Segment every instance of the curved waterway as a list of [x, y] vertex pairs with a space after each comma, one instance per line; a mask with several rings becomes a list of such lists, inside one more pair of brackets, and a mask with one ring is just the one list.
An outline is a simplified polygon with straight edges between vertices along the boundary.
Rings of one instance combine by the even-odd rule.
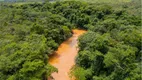
[[[52, 76], [55, 80], [72, 80], [74, 79], [70, 79], [69, 74], [71, 68], [75, 63], [75, 58], [78, 52], [77, 43], [78, 41], [77, 40], [79, 36], [86, 32], [85, 30], [74, 29], [72, 32], [73, 32], [73, 36], [65, 41], [59, 46], [57, 51], [51, 56], [50, 55], [49, 62], [49, 63], [58, 69], [58, 73], [53, 73]], [[51, 80], [53, 79], [48, 79]]]

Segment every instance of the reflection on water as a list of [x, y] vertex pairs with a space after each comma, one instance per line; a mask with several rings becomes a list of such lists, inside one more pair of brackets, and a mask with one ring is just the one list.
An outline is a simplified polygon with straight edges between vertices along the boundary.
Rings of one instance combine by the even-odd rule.
[[62, 43], [59, 47], [57, 51], [55, 51], [55, 52], [51, 57], [50, 55], [49, 62], [49, 63], [57, 68], [58, 68], [58, 73], [53, 73], [52, 75], [55, 80], [72, 80], [70, 79], [68, 74], [71, 68], [75, 63], [74, 60], [75, 60], [75, 56], [76, 56], [78, 52], [77, 45], [77, 40], [80, 35], [86, 32], [85, 30], [80, 30], [76, 29], [74, 30], [73, 31], [73, 36], [67, 40]]

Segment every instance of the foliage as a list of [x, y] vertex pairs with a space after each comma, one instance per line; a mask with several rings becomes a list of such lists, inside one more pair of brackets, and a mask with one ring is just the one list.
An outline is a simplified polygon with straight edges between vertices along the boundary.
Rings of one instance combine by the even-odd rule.
[[[0, 35], [0, 80], [39, 80], [46, 79], [51, 73], [56, 72], [57, 72], [57, 69], [52, 66], [51, 67], [48, 63], [48, 55], [53, 53], [53, 51], [57, 49], [58, 45], [69, 37], [71, 36], [71, 26], [69, 29], [68, 25], [69, 26], [67, 19], [57, 14], [53, 14], [47, 10], [48, 11], [41, 11], [43, 10], [41, 4], [37, 3], [33, 4], [25, 4], [18, 6], [20, 5], [2, 5], [3, 8], [1, 9], [0, 13], [1, 17], [0, 21], [0, 28], [1, 26]], [[45, 5], [50, 3], [43, 3]]]
[[[81, 69], [82, 67], [84, 71], [89, 69], [92, 71], [91, 76], [85, 76], [86, 79], [84, 80], [128, 80], [132, 79], [136, 80], [140, 80], [141, 78], [140, 68], [141, 64], [141, 38], [142, 38], [141, 29], [140, 27], [141, 23], [140, 18], [138, 18], [139, 15], [127, 14], [129, 13], [129, 9], [127, 9], [121, 8], [123, 9], [118, 11], [114, 9], [116, 8], [108, 8], [107, 12], [109, 12], [109, 14], [106, 14], [106, 9], [103, 9], [103, 8], [102, 4], [100, 8], [98, 11], [101, 11], [101, 17], [93, 13], [91, 13], [94, 19], [94, 23], [90, 17], [91, 23], [84, 26], [90, 30], [84, 35], [80, 37], [79, 42], [79, 49], [80, 47], [79, 53], [76, 59], [77, 66], [78, 65]], [[92, 10], [91, 10], [89, 11], [94, 11]], [[77, 70], [73, 71], [76, 72], [76, 71]]]
[[88, 30], [88, 32], [79, 38], [79, 51], [78, 55], [76, 59], [76, 65], [72, 73], [78, 80], [137, 80], [141, 80], [141, 52], [142, 54], [141, 47], [141, 40], [142, 36], [141, 31], [141, 9], [140, 0], [133, 1], [124, 3], [121, 2], [117, 4], [115, 3], [108, 3], [101, 0], [101, 3], [89, 3], [78, 1], [58, 1], [54, 3], [49, 3], [48, 1], [43, 3], [37, 3], [19, 4], [21, 5], [13, 4], [2, 4], [1, 2], [0, 9], [0, 80], [41, 80], [45, 79], [53, 73], [59, 71], [52, 66], [48, 64], [48, 55], [52, 54], [54, 50], [56, 50], [61, 43], [72, 35], [71, 29], [75, 28], [79, 28]]

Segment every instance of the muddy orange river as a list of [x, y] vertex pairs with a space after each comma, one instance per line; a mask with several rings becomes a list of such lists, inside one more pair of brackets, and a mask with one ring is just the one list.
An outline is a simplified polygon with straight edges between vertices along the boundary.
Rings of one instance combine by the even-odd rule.
[[[78, 41], [77, 40], [79, 36], [86, 32], [85, 30], [80, 30], [76, 29], [74, 30], [73, 31], [73, 36], [65, 41], [60, 45], [58, 49], [54, 54], [55, 55], [50, 56], [49, 61], [49, 63], [58, 69], [58, 73], [53, 73], [51, 76], [56, 80], [72, 80], [74, 79], [70, 79], [69, 74], [70, 70], [75, 63], [75, 58], [78, 52], [77, 43]], [[47, 80], [51, 80], [53, 79], [49, 79]]]

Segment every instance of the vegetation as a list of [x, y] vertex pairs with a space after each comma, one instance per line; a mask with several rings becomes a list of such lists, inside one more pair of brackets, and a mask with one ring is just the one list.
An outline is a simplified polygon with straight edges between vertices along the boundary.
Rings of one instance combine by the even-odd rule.
[[[74, 69], [74, 74], [78, 80], [141, 80], [141, 75], [142, 77], [141, 70], [141, 46], [142, 42], [141, 41], [142, 37], [141, 28], [141, 21], [140, 16], [136, 13], [131, 14], [128, 7], [127, 8], [125, 7], [129, 5], [123, 5], [122, 9], [118, 10], [118, 8], [116, 11], [115, 7], [111, 7], [110, 5], [103, 5], [101, 4], [100, 6], [96, 6], [86, 9], [88, 11], [89, 9], [89, 16], [91, 16], [91, 18], [89, 18], [90, 22], [91, 23], [83, 25], [83, 27], [88, 29], [88, 32], [84, 35], [80, 37], [79, 42], [79, 49], [80, 47], [79, 53], [76, 59], [77, 66]], [[127, 3], [130, 4], [132, 3]]]
[[117, 4], [99, 3], [89, 3], [77, 1], [63, 1], [52, 3], [47, 2], [43, 3], [33, 3], [17, 5], [9, 4], [1, 4], [0, 13], [0, 80], [41, 80], [47, 78], [53, 72], [59, 71], [48, 63], [48, 55], [52, 55], [53, 51], [57, 49], [60, 43], [61, 43], [72, 35], [71, 30], [74, 28], [79, 28], [88, 30], [88, 32], [79, 38], [79, 49], [80, 47], [79, 53], [76, 59], [76, 65], [73, 69], [72, 74], [79, 80], [140, 80], [142, 75], [141, 72], [141, 53], [142, 55], [141, 46], [141, 40], [142, 36], [141, 29], [141, 7], [140, 0], [136, 0], [130, 2]]
[[41, 80], [47, 77], [45, 75], [49, 76], [52, 72], [57, 71], [57, 70], [47, 63], [48, 55], [52, 53], [53, 53], [53, 51], [57, 49], [59, 44], [66, 39], [71, 36], [71, 28], [69, 28], [68, 20], [61, 16], [56, 14], [52, 14], [47, 7], [48, 3], [43, 6], [40, 4], [26, 4], [19, 6], [6, 5], [2, 5], [2, 7], [0, 13], [0, 40], [0, 80]]

